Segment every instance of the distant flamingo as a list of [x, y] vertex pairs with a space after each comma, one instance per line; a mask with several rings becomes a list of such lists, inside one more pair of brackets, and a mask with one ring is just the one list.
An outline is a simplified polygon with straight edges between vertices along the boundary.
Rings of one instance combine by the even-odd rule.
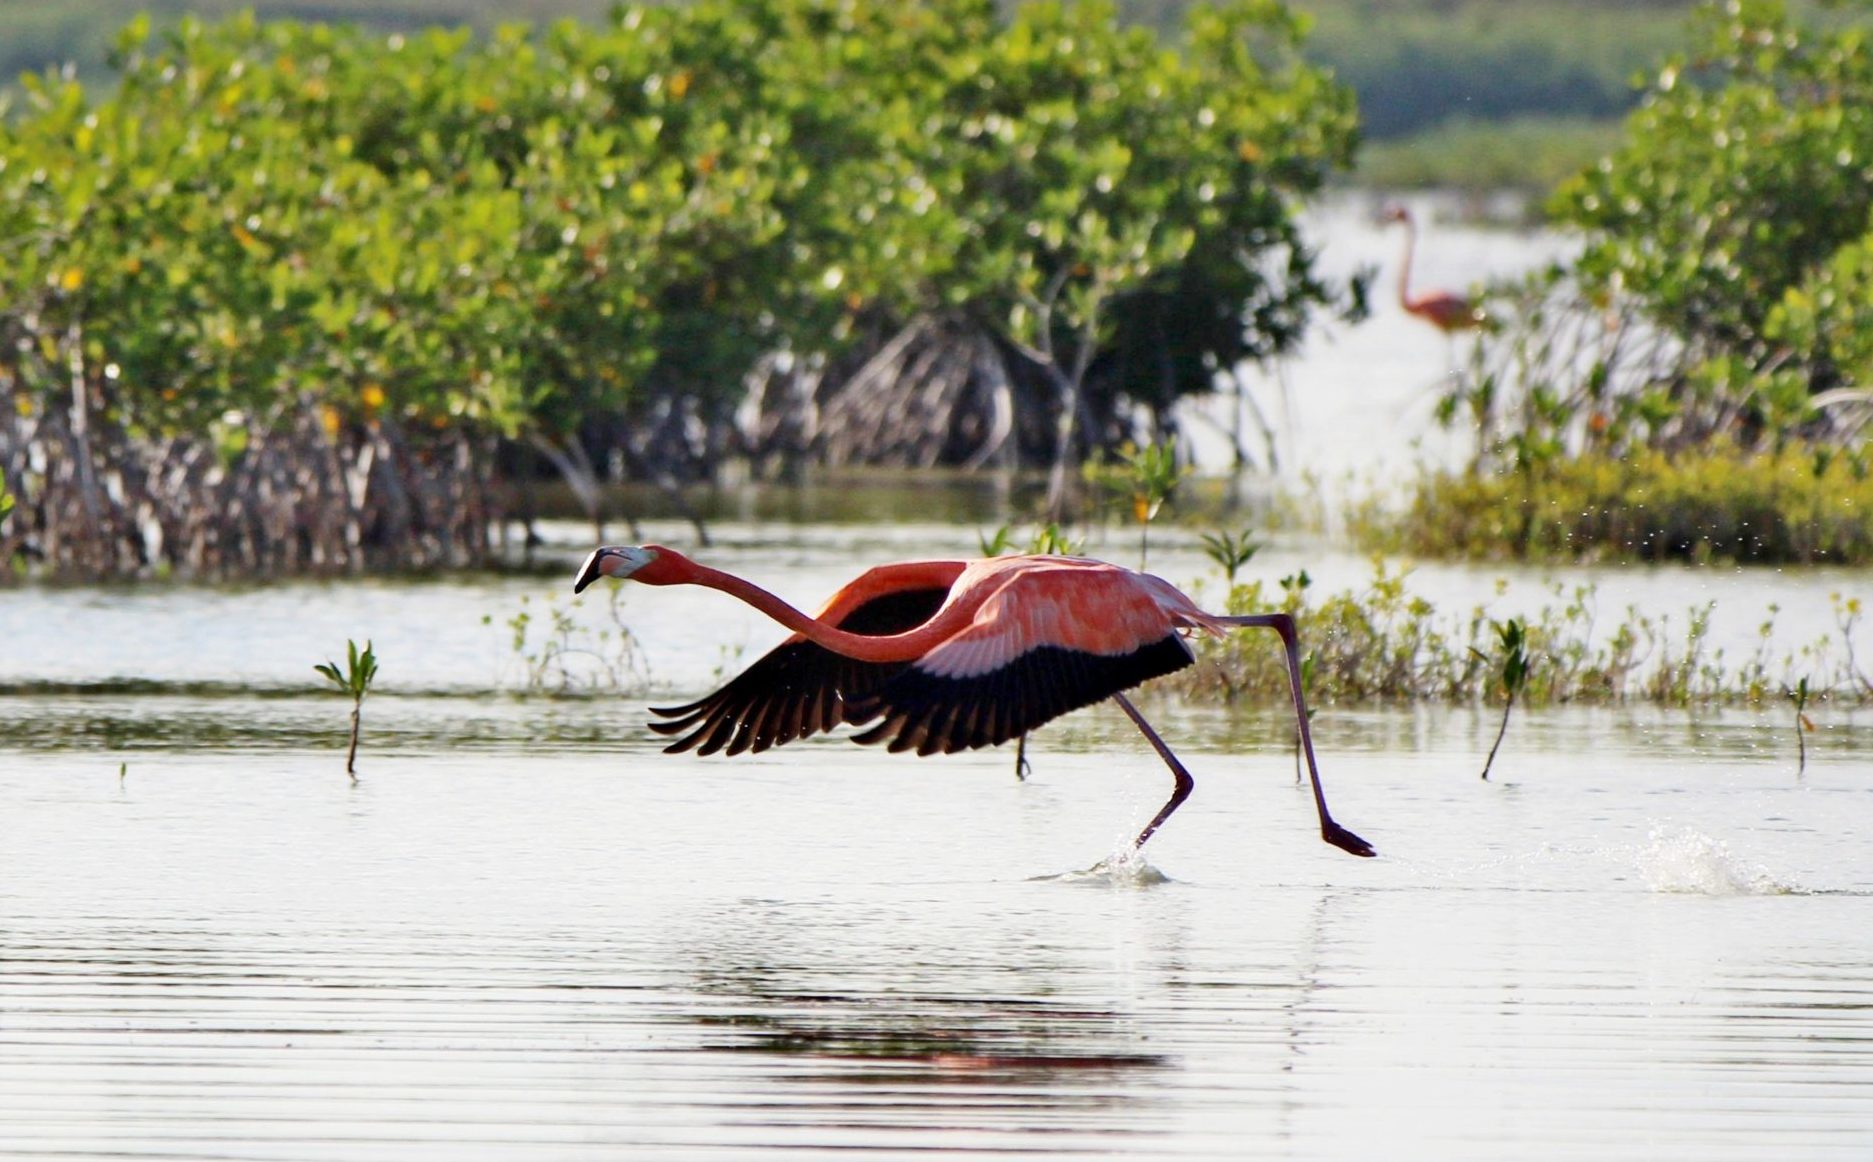
[[1371, 845], [1330, 819], [1309, 735], [1293, 618], [1284, 613], [1229, 617], [1208, 614], [1163, 579], [1097, 561], [1053, 555], [904, 563], [874, 567], [838, 591], [814, 619], [740, 577], [701, 565], [666, 547], [650, 545], [596, 548], [577, 573], [575, 593], [605, 576], [657, 585], [695, 584], [728, 593], [795, 632], [715, 693], [684, 706], [653, 710], [672, 721], [651, 724], [660, 734], [682, 734], [666, 751], [758, 751], [843, 725], [876, 723], [853, 739], [928, 756], [1003, 743], [1073, 710], [1110, 697], [1132, 719], [1173, 773], [1175, 790], [1132, 844], [1142, 846], [1190, 794], [1195, 780], [1121, 691], [1194, 663], [1183, 634], [1242, 626], [1275, 628], [1285, 645], [1291, 691], [1324, 841], [1358, 856], [1374, 855]]
[[1485, 320], [1483, 311], [1467, 297], [1448, 290], [1432, 290], [1413, 295], [1408, 289], [1417, 236], [1416, 224], [1407, 208], [1402, 205], [1391, 205], [1383, 212], [1384, 223], [1402, 223], [1405, 228], [1405, 241], [1398, 282], [1398, 301], [1405, 311], [1429, 323], [1449, 337], [1459, 331], [1479, 328]]

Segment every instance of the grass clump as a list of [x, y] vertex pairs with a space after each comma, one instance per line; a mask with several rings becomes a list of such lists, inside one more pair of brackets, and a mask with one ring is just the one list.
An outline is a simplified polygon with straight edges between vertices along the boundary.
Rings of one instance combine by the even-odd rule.
[[[1317, 599], [1306, 573], [1281, 579], [1278, 595], [1259, 579], [1232, 587], [1227, 605], [1232, 614], [1281, 609], [1293, 615], [1304, 650], [1309, 698], [1321, 703], [1467, 702], [1530, 706], [1645, 703], [1673, 707], [1725, 704], [1765, 705], [1801, 683], [1813, 700], [1873, 701], [1873, 686], [1852, 647], [1865, 610], [1858, 598], [1833, 597], [1836, 631], [1790, 650], [1775, 640], [1776, 607], [1771, 605], [1752, 650], [1736, 657], [1710, 641], [1711, 605], [1691, 606], [1680, 619], [1629, 607], [1611, 623], [1602, 618], [1594, 585], [1554, 586], [1542, 607], [1506, 619], [1486, 604], [1446, 610], [1408, 586], [1409, 571], [1376, 560], [1366, 586]], [[1186, 694], [1209, 697], [1273, 699], [1287, 696], [1286, 673], [1279, 656], [1245, 634], [1199, 642], [1199, 664], [1175, 678]], [[1504, 640], [1503, 625], [1517, 625], [1513, 640]]]
[[[508, 629], [511, 654], [520, 667], [521, 693], [559, 697], [576, 697], [628, 690], [643, 682], [642, 662], [636, 638], [622, 616], [622, 587], [608, 586], [606, 612], [609, 625], [593, 628], [575, 614], [585, 603], [577, 597], [564, 604], [552, 596], [536, 607], [530, 596], [522, 596], [519, 609], [501, 623]], [[482, 625], [493, 626], [494, 615], [483, 615]]]
[[1728, 447], [1676, 453], [1637, 449], [1617, 458], [1595, 454], [1515, 464], [1495, 473], [1431, 473], [1416, 480], [1403, 512], [1387, 512], [1370, 502], [1353, 516], [1353, 533], [1369, 548], [1440, 558], [1566, 560], [1612, 559], [1863, 564], [1873, 560], [1873, 478], [1866, 457], [1857, 451], [1790, 447], [1748, 455]]

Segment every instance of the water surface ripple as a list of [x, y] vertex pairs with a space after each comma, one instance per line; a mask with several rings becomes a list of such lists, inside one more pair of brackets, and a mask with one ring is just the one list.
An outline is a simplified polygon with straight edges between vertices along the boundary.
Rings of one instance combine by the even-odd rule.
[[[657, 755], [630, 709], [589, 702], [558, 708], [572, 742], [527, 733], [538, 703], [470, 701], [491, 741], [453, 752], [407, 722], [365, 749], [362, 783], [347, 785], [335, 746], [242, 747], [142, 740], [123, 775], [97, 740], [0, 752], [8, 837], [0, 849], [0, 1157], [307, 1159], [736, 1158], [754, 1153], [1280, 1159], [1862, 1159], [1873, 1155], [1873, 861], [1864, 838], [1873, 796], [1852, 748], [1821, 752], [1800, 780], [1778, 748], [1739, 746], [1744, 718], [1683, 732], [1678, 718], [1556, 712], [1521, 722], [1491, 784], [1475, 778], [1475, 758], [1494, 730], [1488, 714], [1322, 713], [1318, 723], [1335, 811], [1381, 847], [1380, 860], [1353, 861], [1318, 842], [1276, 718], [1223, 723], [1159, 707], [1198, 775], [1197, 795], [1153, 844], [1151, 874], [1081, 874], [1154, 808], [1165, 780], [1115, 712], [1038, 735], [1033, 779], [1019, 784], [1001, 752], [919, 762], [826, 741], [734, 763]], [[210, 700], [250, 733], [342, 710], [334, 701]], [[609, 748], [579, 740], [578, 723], [615, 739]]]

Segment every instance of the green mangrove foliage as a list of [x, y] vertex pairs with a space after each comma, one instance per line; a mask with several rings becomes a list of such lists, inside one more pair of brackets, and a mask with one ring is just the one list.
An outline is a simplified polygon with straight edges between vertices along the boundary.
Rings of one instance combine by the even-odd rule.
[[[1863, 26], [1841, 21], [1809, 25], [1792, 18], [1780, 0], [1735, 0], [1701, 6], [1695, 48], [1660, 67], [1613, 153], [1559, 190], [1550, 207], [1563, 225], [1585, 233], [1578, 258], [1517, 286], [1499, 288], [1489, 309], [1505, 325], [1478, 340], [1469, 366], [1442, 403], [1446, 420], [1473, 425], [1478, 437], [1475, 471], [1492, 477], [1486, 484], [1434, 478], [1420, 491], [1413, 524], [1465, 503], [1467, 493], [1494, 492], [1513, 551], [1866, 561], [1873, 532], [1866, 509], [1822, 500], [1816, 512], [1801, 475], [1859, 490], [1865, 427], [1873, 415], [1873, 241], [1873, 50]], [[1595, 513], [1604, 482], [1621, 475], [1670, 501], [1635, 511]], [[1447, 536], [1450, 548], [1474, 552], [1484, 540], [1420, 526], [1411, 537], [1419, 545]]]
[[24, 547], [57, 571], [97, 575], [167, 567], [199, 573], [451, 565], [483, 560], [508, 474], [549, 463], [597, 519], [604, 480], [625, 473], [666, 483], [706, 476], [736, 454], [766, 466], [823, 462], [1055, 464], [1131, 436], [1134, 415], [1164, 417], [1179, 395], [1212, 390], [1216, 372], [1292, 349], [1315, 312], [1361, 299], [1319, 277], [1295, 221], [1296, 204], [1348, 161], [1355, 122], [1349, 94], [1299, 58], [1300, 21], [1273, 0], [1194, 9], [1175, 50], [1150, 31], [1120, 28], [1107, 4], [1032, 3], [1004, 19], [990, 0], [707, 0], [684, 6], [623, 6], [608, 24], [393, 35], [243, 17], [156, 33], [140, 22], [119, 39], [116, 86], [101, 96], [58, 74], [33, 77], [0, 135], [0, 460], [21, 504], [0, 554]]

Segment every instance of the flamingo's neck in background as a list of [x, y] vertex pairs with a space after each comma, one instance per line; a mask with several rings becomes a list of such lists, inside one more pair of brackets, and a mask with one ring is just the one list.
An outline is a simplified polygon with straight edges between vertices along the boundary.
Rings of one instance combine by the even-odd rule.
[[735, 597], [810, 640], [845, 657], [872, 662], [913, 661], [968, 621], [968, 612], [952, 606], [937, 618], [907, 633], [875, 636], [850, 633], [812, 618], [770, 592], [739, 577], [674, 555], [681, 563], [682, 577], [670, 583], [690, 583], [714, 589]]

